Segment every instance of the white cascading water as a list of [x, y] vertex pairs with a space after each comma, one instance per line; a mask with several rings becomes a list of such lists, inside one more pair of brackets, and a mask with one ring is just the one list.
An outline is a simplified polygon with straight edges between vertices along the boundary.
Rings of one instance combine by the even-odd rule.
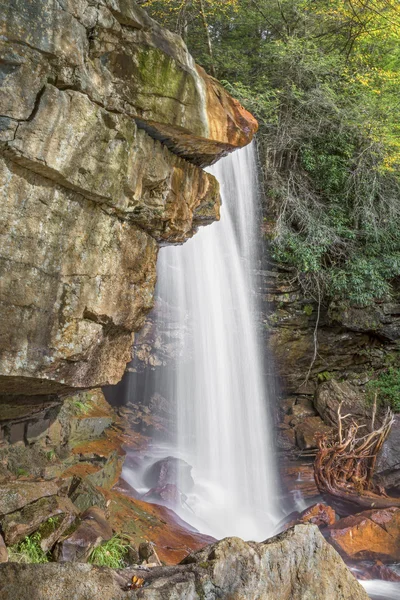
[[399, 600], [400, 596], [400, 583], [378, 580], [371, 580], [369, 581], [360, 581], [372, 600]]
[[230, 535], [260, 541], [271, 535], [278, 519], [276, 482], [268, 414], [268, 397], [263, 370], [263, 353], [258, 334], [255, 272], [258, 267], [258, 197], [255, 147], [251, 145], [221, 160], [210, 169], [221, 184], [222, 206], [221, 221], [203, 228], [183, 246], [163, 248], [160, 253], [158, 295], [166, 306], [177, 308], [183, 336], [181, 351], [174, 369], [169, 369], [160, 389], [161, 393], [177, 402], [178, 446], [179, 456], [193, 466], [194, 489], [189, 495], [181, 516], [203, 532], [218, 538]]

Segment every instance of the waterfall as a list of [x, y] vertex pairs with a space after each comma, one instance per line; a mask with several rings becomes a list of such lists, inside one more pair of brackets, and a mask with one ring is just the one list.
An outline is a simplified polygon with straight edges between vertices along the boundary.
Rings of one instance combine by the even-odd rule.
[[179, 329], [182, 333], [180, 350], [175, 366], [162, 375], [157, 387], [162, 394], [175, 400], [177, 408], [178, 452], [193, 468], [194, 488], [189, 494], [181, 516], [204, 532], [219, 538], [230, 535], [261, 541], [272, 533], [277, 520], [275, 471], [268, 414], [268, 392], [263, 371], [263, 351], [260, 343], [256, 294], [259, 238], [257, 171], [254, 144], [221, 160], [210, 169], [221, 184], [222, 208], [220, 221], [204, 228], [182, 246], [161, 248], [159, 262], [158, 295], [163, 303], [179, 315]]

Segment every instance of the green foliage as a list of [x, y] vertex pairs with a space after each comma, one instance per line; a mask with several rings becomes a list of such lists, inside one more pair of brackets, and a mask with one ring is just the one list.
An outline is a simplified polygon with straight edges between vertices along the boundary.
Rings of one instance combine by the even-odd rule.
[[28, 470], [20, 467], [19, 466], [16, 470], [16, 473], [17, 477], [29, 476], [29, 474]]
[[329, 381], [329, 380], [333, 379], [334, 375], [334, 374], [328, 371], [325, 371], [318, 373], [317, 378], [319, 382]]
[[28, 536], [23, 540], [17, 544], [8, 548], [10, 562], [16, 562], [29, 564], [31, 563], [40, 564], [49, 562], [48, 555], [40, 548], [41, 536], [39, 532], [36, 532], [30, 536]]
[[377, 393], [377, 399], [380, 405], [391, 407], [394, 412], [400, 412], [400, 369], [398, 368], [391, 367], [380, 374], [377, 378], [370, 381], [366, 386], [368, 398], [371, 402]]
[[264, 168], [264, 181], [269, 219], [276, 222], [275, 233], [268, 239], [274, 259], [296, 268], [300, 283], [317, 299], [325, 296], [363, 306], [390, 295], [392, 280], [400, 274], [400, 166], [400, 105], [398, 98], [400, 79], [400, 6], [390, 0], [278, 0], [207, 1], [203, 3], [207, 25], [201, 17], [201, 2], [185, 0], [149, 1], [142, 2], [156, 18], [183, 34], [195, 58], [208, 69], [211, 65], [230, 93], [237, 97], [260, 121], [259, 146]]
[[303, 311], [307, 316], [311, 316], [312, 315], [314, 310], [312, 305], [311, 305], [308, 304], [303, 307]]
[[90, 398], [91, 397], [85, 394], [84, 394], [72, 399], [71, 405], [75, 414], [80, 415], [82, 415], [88, 413], [91, 408]]
[[129, 542], [117, 534], [108, 541], [93, 549], [90, 554], [88, 562], [100, 566], [105, 566], [116, 569], [119, 568], [124, 568], [126, 565], [125, 559], [129, 548]]

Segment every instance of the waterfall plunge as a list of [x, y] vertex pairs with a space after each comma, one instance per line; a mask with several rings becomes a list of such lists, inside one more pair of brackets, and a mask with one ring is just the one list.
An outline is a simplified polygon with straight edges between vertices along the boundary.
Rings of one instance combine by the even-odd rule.
[[255, 150], [252, 145], [223, 159], [210, 169], [221, 184], [222, 202], [221, 221], [201, 229], [194, 237], [182, 246], [164, 248], [160, 251], [158, 294], [165, 305], [179, 311], [180, 328], [183, 333], [181, 352], [174, 369], [169, 369], [159, 382], [158, 389], [177, 404], [178, 444], [179, 456], [193, 466], [194, 488], [187, 501], [190, 510], [182, 509], [181, 516], [205, 533], [218, 537], [236, 535], [247, 539], [262, 540], [272, 533], [277, 519], [275, 474], [267, 412], [268, 396], [263, 374], [262, 351], [258, 337], [255, 292], [255, 270], [258, 266], [257, 184]]

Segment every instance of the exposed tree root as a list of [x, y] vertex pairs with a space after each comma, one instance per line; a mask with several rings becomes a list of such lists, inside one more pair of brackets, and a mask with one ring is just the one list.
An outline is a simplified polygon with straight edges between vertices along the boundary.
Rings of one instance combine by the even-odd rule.
[[375, 484], [373, 478], [377, 456], [388, 436], [394, 420], [391, 410], [387, 411], [379, 427], [375, 429], [376, 413], [376, 401], [375, 401], [372, 418], [371, 431], [363, 436], [359, 436], [359, 430], [366, 426], [358, 425], [353, 418], [348, 425], [344, 426], [343, 422], [352, 415], [341, 416], [341, 404], [338, 408], [338, 428], [337, 435], [333, 437], [321, 436], [318, 442], [319, 449], [315, 459], [314, 468], [314, 475], [317, 486], [321, 493], [325, 493], [340, 499], [357, 504], [364, 508], [382, 508], [396, 506], [400, 506], [400, 498], [392, 498], [388, 497], [383, 487]]

